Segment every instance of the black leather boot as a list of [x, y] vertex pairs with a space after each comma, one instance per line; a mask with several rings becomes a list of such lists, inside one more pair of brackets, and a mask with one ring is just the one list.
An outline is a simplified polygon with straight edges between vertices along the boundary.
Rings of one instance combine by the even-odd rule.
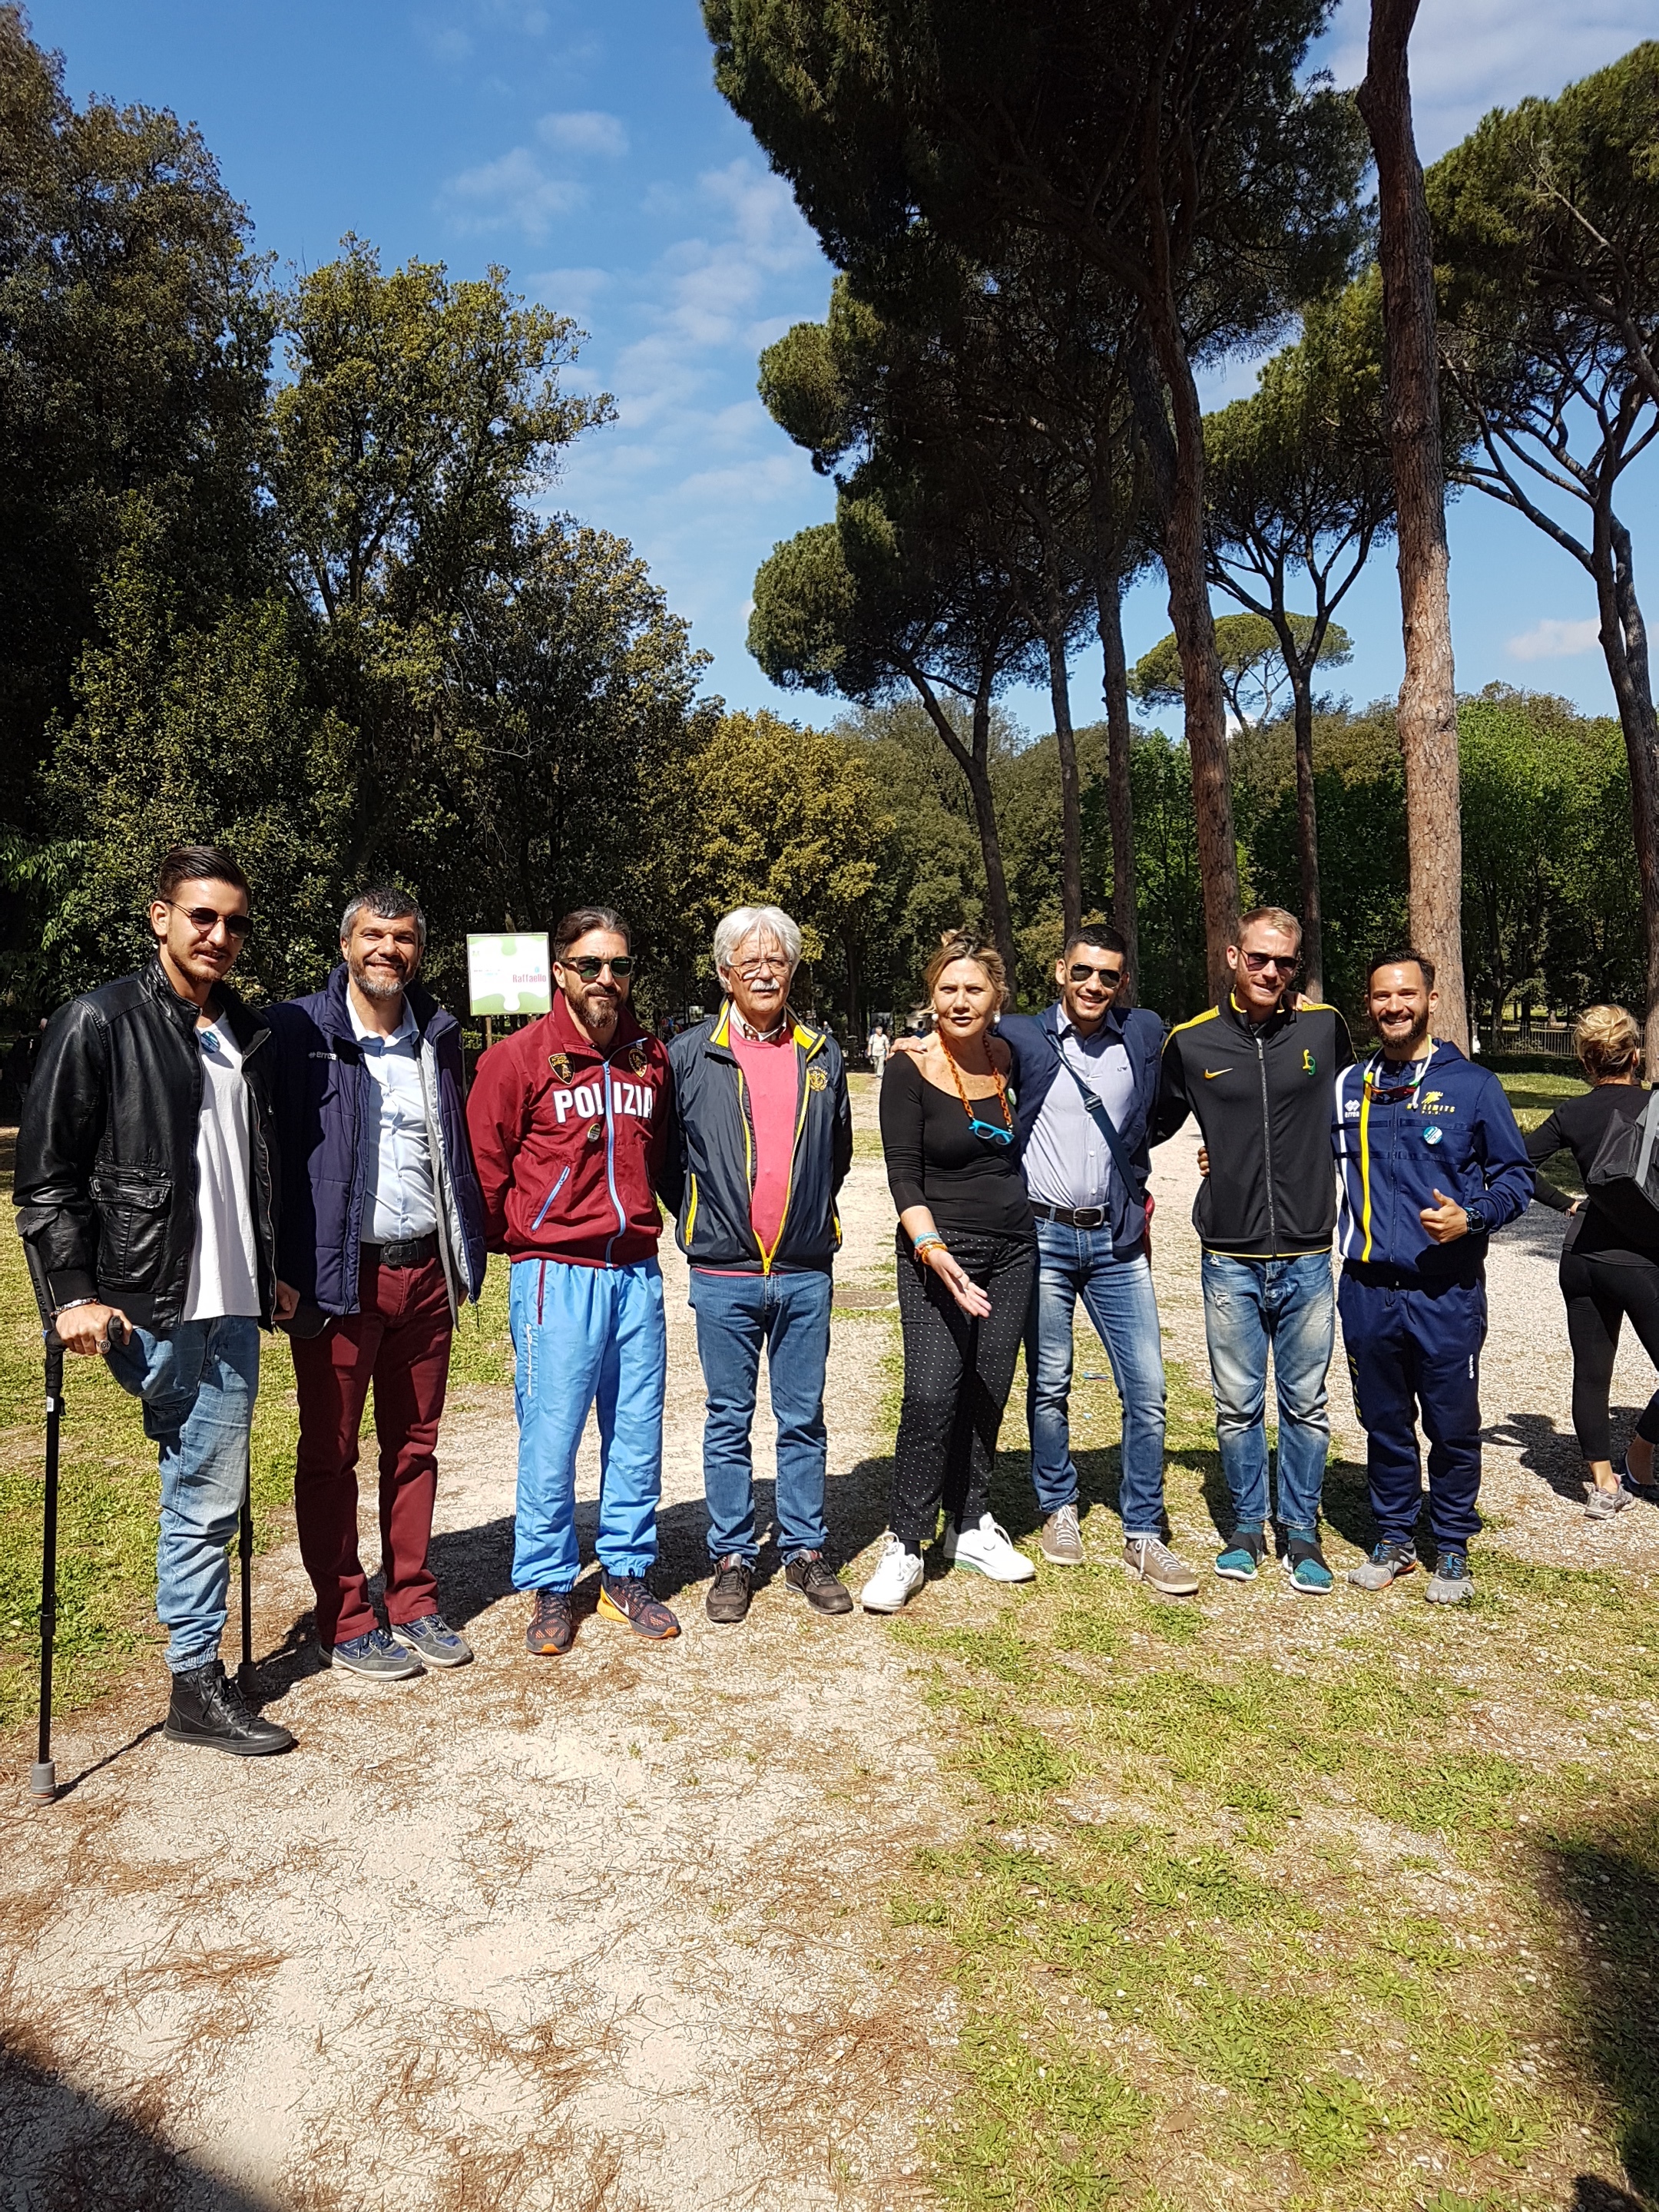
[[287, 1729], [263, 1717], [248, 1705], [236, 1680], [228, 1676], [222, 1661], [216, 1658], [205, 1665], [173, 1674], [172, 1700], [162, 1733], [168, 1739], [240, 1756], [264, 1756], [292, 1749], [296, 1740]]

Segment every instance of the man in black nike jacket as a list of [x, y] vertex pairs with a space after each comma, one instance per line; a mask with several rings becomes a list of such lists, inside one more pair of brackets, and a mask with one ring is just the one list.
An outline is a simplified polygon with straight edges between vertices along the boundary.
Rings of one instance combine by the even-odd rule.
[[1293, 986], [1300, 962], [1301, 924], [1283, 908], [1260, 908], [1243, 916], [1227, 956], [1233, 983], [1223, 1003], [1172, 1030], [1165, 1042], [1152, 1139], [1163, 1142], [1192, 1114], [1198, 1121], [1208, 1160], [1192, 1216], [1201, 1243], [1206, 1326], [1221, 1458], [1231, 1498], [1234, 1533], [1214, 1563], [1223, 1578], [1252, 1580], [1267, 1553], [1270, 1506], [1265, 1417], [1268, 1353], [1272, 1351], [1279, 1415], [1278, 1500], [1292, 1586], [1307, 1594], [1328, 1594], [1333, 1579], [1318, 1543], [1318, 1516], [1328, 1436], [1326, 1381], [1334, 1341], [1334, 1312], [1330, 1255], [1337, 1200], [1329, 1135], [1333, 1083], [1354, 1056], [1346, 1022], [1333, 1006], [1298, 1000]]

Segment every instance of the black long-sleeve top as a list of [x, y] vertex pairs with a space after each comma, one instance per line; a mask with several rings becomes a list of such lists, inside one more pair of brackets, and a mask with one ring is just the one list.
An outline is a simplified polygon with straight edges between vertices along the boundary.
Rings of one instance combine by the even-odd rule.
[[[917, 1056], [896, 1053], [889, 1060], [882, 1079], [878, 1114], [890, 1188], [898, 1212], [926, 1205], [940, 1231], [1026, 1236], [1033, 1232], [1033, 1218], [1020, 1168], [1018, 1139], [1006, 1146], [973, 1134], [960, 1097], [927, 1081]], [[971, 1103], [979, 1117], [995, 1127], [1003, 1117], [995, 1095]]]
[[[1638, 1119], [1649, 1102], [1650, 1092], [1637, 1085], [1605, 1083], [1562, 1104], [1525, 1139], [1528, 1158], [1536, 1166], [1562, 1149], [1569, 1152], [1584, 1180], [1613, 1121]], [[1579, 1209], [1569, 1228], [1565, 1245], [1581, 1256], [1629, 1264], [1652, 1264], [1659, 1261], [1659, 1246], [1646, 1245], [1622, 1228], [1598, 1206], [1576, 1199], [1544, 1177], [1535, 1177], [1534, 1195], [1539, 1201], [1555, 1211], [1566, 1212], [1577, 1204]]]

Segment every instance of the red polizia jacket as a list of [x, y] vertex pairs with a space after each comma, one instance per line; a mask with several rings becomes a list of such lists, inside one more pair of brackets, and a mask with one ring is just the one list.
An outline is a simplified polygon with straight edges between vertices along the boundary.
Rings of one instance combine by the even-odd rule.
[[654, 1256], [661, 1228], [656, 1192], [672, 1119], [672, 1080], [665, 1047], [643, 1031], [625, 1006], [607, 1052], [600, 1052], [574, 1022], [561, 993], [550, 1013], [511, 1035], [482, 1055], [468, 1101], [467, 1121], [483, 1201], [488, 1247], [516, 1260], [532, 1257], [593, 1267], [627, 1265]]

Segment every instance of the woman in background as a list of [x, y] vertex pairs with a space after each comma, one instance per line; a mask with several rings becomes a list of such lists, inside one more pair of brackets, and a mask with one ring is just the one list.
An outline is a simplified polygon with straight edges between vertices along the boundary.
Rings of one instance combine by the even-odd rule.
[[860, 1595], [866, 1611], [896, 1612], [922, 1584], [921, 1547], [933, 1537], [942, 1499], [946, 1515], [945, 1559], [1004, 1583], [1031, 1579], [1036, 1570], [993, 1520], [988, 1495], [997, 1442], [1030, 1304], [1036, 1262], [1036, 1230], [1019, 1164], [1008, 1048], [990, 1031], [1007, 998], [1006, 969], [994, 950], [970, 933], [948, 936], [925, 971], [935, 1027], [925, 1053], [893, 1054], [881, 1084], [880, 1123], [890, 1188], [898, 1211], [898, 1288], [904, 1356], [904, 1392], [896, 1450], [889, 1535], [875, 1571]]
[[[1611, 1462], [1609, 1394], [1622, 1321], [1627, 1316], [1650, 1361], [1659, 1368], [1659, 1252], [1589, 1199], [1576, 1199], [1539, 1176], [1534, 1194], [1541, 1203], [1570, 1216], [1559, 1270], [1573, 1358], [1572, 1414], [1578, 1445], [1587, 1464], [1586, 1512], [1592, 1520], [1610, 1519], [1631, 1501], [1632, 1491], [1658, 1495], [1653, 1483], [1653, 1452], [1659, 1437], [1659, 1391], [1640, 1415], [1623, 1462], [1616, 1470]], [[1576, 1053], [1592, 1090], [1560, 1105], [1526, 1140], [1534, 1166], [1566, 1149], [1584, 1181], [1612, 1123], [1640, 1116], [1650, 1097], [1640, 1083], [1641, 1033], [1633, 1018], [1620, 1007], [1597, 1005], [1580, 1016], [1573, 1031]]]

